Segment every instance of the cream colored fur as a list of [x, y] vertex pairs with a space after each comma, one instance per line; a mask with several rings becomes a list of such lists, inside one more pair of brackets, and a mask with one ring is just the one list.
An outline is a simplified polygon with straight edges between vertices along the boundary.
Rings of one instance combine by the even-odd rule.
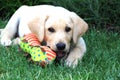
[[[67, 10], [65, 8], [52, 6], [48, 5], [41, 5], [39, 6], [23, 6], [18, 9], [13, 15], [4, 29], [1, 34], [1, 44], [4, 46], [10, 46], [12, 43], [12, 38], [14, 38], [15, 34], [17, 31], [18, 28], [18, 33], [20, 37], [22, 37], [26, 34], [31, 33], [31, 32], [36, 34], [40, 41], [46, 40], [45, 41], [47, 42], [47, 46], [49, 46], [55, 51], [57, 50], [56, 45], [58, 42], [62, 42], [66, 44], [64, 51], [69, 52], [69, 50], [71, 51], [66, 59], [66, 65], [74, 67], [78, 64], [78, 60], [81, 59], [86, 51], [86, 46], [84, 41], [82, 37], [81, 36], [85, 33], [88, 28], [88, 26], [86, 22], [75, 13]], [[73, 49], [74, 50], [70, 50], [70, 46], [72, 46], [70, 42], [71, 42], [71, 39], [73, 39], [73, 44], [74, 42], [75, 46]], [[55, 32], [49, 32], [48, 29], [51, 28], [51, 27], [55, 29]], [[68, 32], [65, 31], [65, 28], [68, 27], [72, 29]], [[15, 44], [17, 44], [17, 39], [13, 41], [15, 41]]]

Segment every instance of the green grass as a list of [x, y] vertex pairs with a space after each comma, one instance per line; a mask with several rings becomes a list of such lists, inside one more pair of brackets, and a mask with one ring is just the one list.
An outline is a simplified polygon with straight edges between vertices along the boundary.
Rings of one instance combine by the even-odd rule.
[[14, 0], [8, 1], [10, 0], [3, 0], [5, 1], [0, 0], [0, 18], [2, 18], [4, 20], [8, 19], [9, 18], [10, 18], [15, 11], [22, 5], [31, 5], [29, 6], [33, 5], [48, 4], [56, 5], [57, 6], [61, 6], [71, 11], [74, 11], [75, 12], [80, 16], [86, 20], [89, 24], [90, 25], [94, 26], [94, 25], [100, 28], [103, 28], [108, 27], [108, 28], [112, 26], [112, 27], [116, 27], [115, 28], [120, 26], [120, 18], [119, 20], [120, 9], [119, 4], [120, 6], [120, 0], [29, 0], [31, 1], [27, 0]]
[[[29, 64], [23, 55], [23, 53], [18, 51], [18, 46], [12, 46], [8, 48], [4, 47], [0, 45], [0, 80], [119, 80], [120, 78], [120, 39], [119, 41], [120, 35], [116, 32], [120, 32], [119, 30], [120, 22], [118, 15], [119, 17], [120, 6], [119, 8], [120, 2], [120, 0], [73, 0], [60, 0], [30, 0], [32, 1], [26, 0], [13, 0], [11, 1], [7, 0], [3, 1], [1, 0], [0, 3], [0, 15], [1, 13], [0, 20], [0, 28], [2, 28], [6, 25], [7, 21], [6, 19], [10, 18], [10, 17], [16, 10], [16, 9], [22, 5], [31, 5], [46, 4], [50, 4], [62, 6], [70, 10], [75, 12], [80, 16], [85, 19], [92, 29], [90, 27], [90, 29], [84, 36], [87, 46], [87, 51], [85, 55], [82, 60], [82, 63], [79, 63], [77, 67], [74, 69], [59, 65], [58, 66], [52, 65], [49, 66], [45, 68], [44, 69], [34, 64]], [[93, 29], [92, 25], [93, 26], [97, 28], [104, 28], [108, 29], [113, 27], [115, 31], [113, 34], [113, 32], [109, 32], [105, 30], [99, 30]], [[117, 28], [114, 27], [119, 27]]]
[[[57, 66], [53, 65], [49, 65], [49, 66], [45, 68], [41, 68], [41, 67], [34, 64], [32, 64], [28, 63], [26, 59], [23, 55], [23, 53], [18, 51], [18, 46], [12, 46], [8, 48], [1, 46], [0, 47], [0, 80], [119, 80], [120, 78], [120, 42], [119, 37], [120, 37], [118, 33], [108, 32], [104, 30], [102, 30], [90, 29], [84, 36], [87, 46], [87, 51], [85, 55], [82, 60], [82, 63], [79, 63], [77, 67], [74, 69], [59, 65]], [[2, 26], [2, 27], [7, 23], [0, 21], [0, 26]]]

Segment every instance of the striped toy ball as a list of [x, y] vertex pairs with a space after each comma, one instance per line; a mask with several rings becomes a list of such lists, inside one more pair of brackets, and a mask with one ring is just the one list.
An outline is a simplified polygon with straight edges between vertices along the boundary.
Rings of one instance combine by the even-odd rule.
[[38, 39], [35, 34], [31, 33], [28, 34], [24, 36], [24, 40], [27, 41], [30, 46], [39, 46], [40, 45], [40, 41]]
[[41, 50], [41, 48], [35, 47], [33, 47], [30, 53], [31, 55], [32, 60], [34, 61], [43, 62], [41, 61], [48, 62], [47, 59], [46, 53]]
[[32, 48], [30, 53], [31, 55], [32, 60], [34, 61], [43, 62], [43, 61], [49, 64], [50, 63], [54, 61], [56, 57], [56, 53], [51, 50], [51, 49], [45, 46], [40, 46], [40, 48], [38, 47], [34, 47]]
[[55, 60], [56, 56], [56, 53], [49, 48], [45, 46], [41, 46], [41, 48], [43, 51], [44, 53], [45, 51], [48, 61], [50, 61]]
[[23, 52], [24, 51], [31, 55], [31, 59], [36, 62], [42, 62], [40, 63], [44, 62], [50, 64], [52, 61], [53, 63], [53, 59], [54, 61], [56, 57], [56, 53], [46, 46], [40, 46], [40, 42], [36, 36], [37, 35], [35, 35], [32, 33], [26, 35], [22, 38], [21, 39], [20, 46], [22, 50], [23, 48]]

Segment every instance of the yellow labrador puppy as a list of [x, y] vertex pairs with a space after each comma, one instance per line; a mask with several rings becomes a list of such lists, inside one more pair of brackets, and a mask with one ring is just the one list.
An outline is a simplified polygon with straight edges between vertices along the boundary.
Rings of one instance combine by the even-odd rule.
[[81, 59], [86, 51], [86, 46], [84, 41], [82, 37], [81, 36], [85, 33], [88, 28], [88, 27], [87, 23], [76, 14], [61, 7], [59, 7], [48, 5], [40, 5], [38, 6], [23, 6], [18, 9], [13, 15], [4, 29], [1, 34], [1, 44], [4, 46], [9, 46], [12, 44], [12, 40], [10, 39], [14, 39], [16, 34], [18, 34], [19, 37], [23, 37], [24, 35], [32, 32], [32, 33], [36, 34], [36, 35], [41, 42], [45, 41], [46, 42], [46, 46], [48, 46], [57, 53], [57, 58], [56, 58], [58, 61], [62, 59], [65, 59], [66, 65], [74, 67], [78, 64], [78, 60]]

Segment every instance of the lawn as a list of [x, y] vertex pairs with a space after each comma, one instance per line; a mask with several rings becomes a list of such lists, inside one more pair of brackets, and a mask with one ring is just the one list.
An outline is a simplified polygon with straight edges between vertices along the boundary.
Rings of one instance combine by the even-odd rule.
[[[18, 46], [12, 46], [8, 48], [1, 46], [0, 47], [0, 80], [120, 80], [120, 39], [119, 41], [120, 36], [118, 33], [108, 32], [105, 30], [103, 30], [89, 29], [87, 33], [83, 36], [86, 42], [87, 46], [87, 51], [85, 55], [82, 60], [82, 62], [78, 64], [78, 65], [75, 69], [69, 68], [65, 66], [60, 65], [56, 66], [54, 64], [49, 66], [45, 68], [41, 68], [40, 66], [34, 64], [30, 64], [23, 55], [23, 53], [18, 51]], [[0, 26], [3, 26], [7, 23], [0, 21]]]

